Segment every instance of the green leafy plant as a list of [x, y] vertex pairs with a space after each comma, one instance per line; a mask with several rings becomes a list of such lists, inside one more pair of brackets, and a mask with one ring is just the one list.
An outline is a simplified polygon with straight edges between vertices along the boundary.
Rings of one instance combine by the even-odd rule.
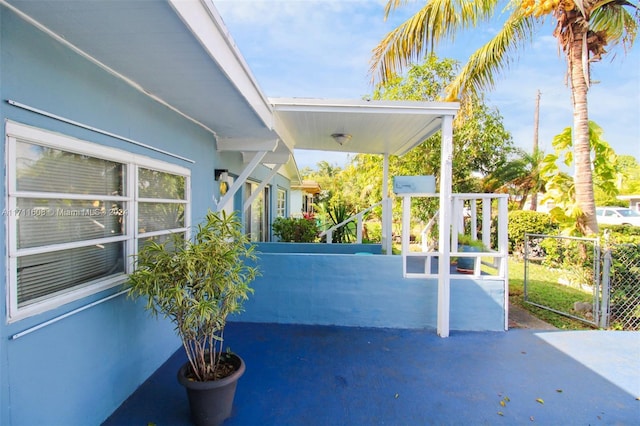
[[281, 242], [313, 242], [317, 239], [319, 232], [315, 219], [313, 217], [291, 218], [278, 217], [274, 221], [272, 227], [273, 233]]
[[[463, 252], [481, 252], [488, 251], [487, 247], [483, 244], [482, 240], [476, 239], [467, 234], [458, 234], [458, 251]], [[472, 257], [460, 257], [456, 259], [457, 263], [457, 270], [461, 272], [468, 273], [473, 271], [476, 259]]]
[[557, 225], [555, 225], [549, 214], [545, 213], [526, 210], [516, 210], [508, 213], [508, 229], [509, 251], [514, 252], [522, 253], [524, 249], [525, 233], [536, 234], [556, 234]]
[[[587, 217], [577, 197], [575, 178], [560, 170], [559, 162], [568, 168], [574, 165], [574, 152], [572, 132], [571, 127], [567, 127], [559, 134], [555, 136], [552, 142], [555, 152], [546, 156], [543, 161], [541, 174], [546, 181], [546, 193], [541, 202], [553, 201], [555, 206], [550, 212], [551, 216], [560, 226], [562, 233], [566, 235], [578, 236], [589, 235], [597, 231], [597, 224], [594, 216]], [[592, 161], [590, 165], [593, 181], [606, 197], [615, 197], [618, 193], [617, 184], [617, 156], [612, 148], [603, 138], [603, 131], [594, 121], [589, 121], [589, 144]], [[593, 194], [593, 184], [590, 189]]]
[[129, 277], [129, 296], [146, 298], [146, 308], [155, 316], [162, 315], [174, 323], [190, 363], [194, 380], [199, 381], [217, 380], [231, 373], [224, 371], [223, 335], [228, 315], [241, 312], [243, 303], [254, 290], [248, 286], [259, 273], [258, 266], [250, 266], [248, 262], [255, 263], [254, 247], [242, 231], [241, 224], [234, 214], [227, 216], [225, 212], [215, 213], [208, 211], [204, 222], [198, 225], [193, 239], [186, 239], [184, 234], [172, 234], [165, 243], [149, 242], [141, 248], [136, 258], [136, 269]]
[[[329, 219], [329, 226], [331, 227], [342, 223], [354, 215], [353, 210], [345, 204], [339, 204], [328, 206], [326, 202], [317, 207], [319, 207], [320, 212]], [[356, 239], [355, 224], [353, 221], [333, 230], [332, 239], [332, 243], [350, 243]]]
[[477, 248], [481, 250], [479, 251], [484, 251], [488, 249], [486, 247], [481, 240], [472, 238], [470, 235], [462, 234], [458, 234], [458, 246], [467, 246]]

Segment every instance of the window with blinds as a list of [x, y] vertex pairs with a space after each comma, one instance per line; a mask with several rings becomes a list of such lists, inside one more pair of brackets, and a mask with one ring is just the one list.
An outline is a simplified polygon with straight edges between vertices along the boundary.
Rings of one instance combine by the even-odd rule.
[[7, 122], [8, 196], [4, 213], [8, 225], [9, 245], [9, 320], [16, 320], [45, 311], [123, 282], [131, 267], [131, 258], [143, 242], [150, 239], [161, 240], [174, 231], [186, 233], [189, 203], [188, 196], [189, 170], [125, 152], [14, 123]]

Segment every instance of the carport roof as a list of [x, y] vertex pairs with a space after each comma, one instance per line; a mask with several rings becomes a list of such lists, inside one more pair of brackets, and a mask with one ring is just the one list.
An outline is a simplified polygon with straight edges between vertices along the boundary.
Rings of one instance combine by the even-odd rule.
[[[274, 116], [274, 129], [290, 148], [301, 149], [358, 153], [403, 155], [439, 130], [444, 116], [454, 116], [459, 108], [459, 103], [397, 101], [291, 98], [270, 98]], [[334, 133], [348, 134], [352, 138], [341, 146], [331, 137]]]

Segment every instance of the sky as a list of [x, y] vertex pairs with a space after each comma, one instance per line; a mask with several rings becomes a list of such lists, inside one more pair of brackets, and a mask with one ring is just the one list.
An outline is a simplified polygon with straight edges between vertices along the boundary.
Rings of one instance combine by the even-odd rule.
[[[333, 99], [337, 98], [360, 99], [373, 93], [369, 66], [372, 50], [384, 36], [417, 11], [425, 2], [418, 0], [398, 9], [384, 21], [384, 0], [214, 0], [215, 5], [263, 92], [269, 97], [301, 97]], [[549, 154], [553, 137], [572, 124], [571, 93], [565, 82], [566, 63], [553, 36], [551, 22], [541, 26], [532, 42], [521, 48], [507, 69], [498, 74], [494, 90], [486, 93], [487, 104], [498, 109], [506, 129], [512, 134], [515, 144], [530, 151], [533, 141], [534, 115], [537, 90], [541, 91], [540, 110], [539, 147]], [[640, 162], [640, 45], [626, 53], [619, 47], [612, 49], [611, 54], [592, 66], [592, 80], [598, 81], [589, 90], [589, 117], [604, 129], [603, 137], [619, 155], [632, 155]], [[453, 58], [464, 64], [471, 53], [491, 38], [500, 27], [496, 21], [459, 34], [454, 42], [435, 48], [439, 58]], [[294, 155], [299, 168], [314, 167], [321, 159], [343, 167], [348, 159], [345, 154], [295, 150]]]

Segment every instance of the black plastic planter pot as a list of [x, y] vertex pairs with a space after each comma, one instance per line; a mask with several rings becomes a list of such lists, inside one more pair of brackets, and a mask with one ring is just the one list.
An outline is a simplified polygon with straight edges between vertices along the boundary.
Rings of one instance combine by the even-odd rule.
[[245, 365], [242, 359], [236, 355], [231, 355], [229, 361], [235, 364], [237, 368], [235, 372], [229, 376], [219, 380], [203, 382], [189, 380], [186, 375], [189, 371], [190, 365], [188, 362], [182, 366], [178, 372], [178, 381], [186, 388], [189, 401], [191, 416], [192, 421], [198, 426], [216, 426], [222, 424], [224, 420], [230, 417], [232, 412], [233, 403], [237, 382], [243, 374], [245, 370]]

